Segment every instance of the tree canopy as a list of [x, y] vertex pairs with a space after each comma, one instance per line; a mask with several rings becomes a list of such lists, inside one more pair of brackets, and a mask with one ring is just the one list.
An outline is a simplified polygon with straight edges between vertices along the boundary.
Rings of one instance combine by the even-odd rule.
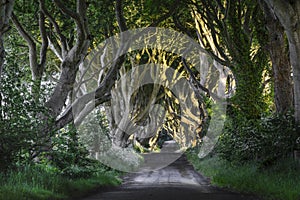
[[[18, 162], [40, 160], [44, 158], [55, 161], [54, 155], [59, 152], [82, 149], [88, 150], [94, 158], [112, 146], [125, 149], [131, 148], [141, 152], [160, 149], [164, 141], [172, 138], [184, 149], [200, 145], [208, 154], [218, 141], [217, 150], [227, 159], [253, 159], [259, 159], [266, 163], [288, 154], [297, 147], [296, 140], [299, 134], [300, 112], [300, 64], [299, 60], [300, 44], [300, 30], [298, 26], [300, 11], [300, 5], [297, 1], [263, 0], [254, 1], [246, 0], [237, 1], [221, 0], [187, 0], [183, 1], [121, 0], [110, 1], [106, 0], [47, 1], [43, 0], [36, 1], [2, 0], [0, 4], [0, 141], [0, 164], [5, 163], [5, 168]], [[278, 149], [270, 156], [260, 152], [267, 152], [273, 143], [279, 144]]]

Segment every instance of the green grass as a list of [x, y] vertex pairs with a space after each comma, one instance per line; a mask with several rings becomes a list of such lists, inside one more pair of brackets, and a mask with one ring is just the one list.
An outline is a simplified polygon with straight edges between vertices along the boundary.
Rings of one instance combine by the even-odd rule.
[[211, 178], [212, 185], [229, 188], [236, 191], [250, 193], [264, 197], [265, 199], [296, 200], [300, 200], [300, 166], [299, 162], [287, 159], [279, 162], [273, 166], [266, 169], [260, 169], [257, 164], [253, 163], [245, 164], [240, 166], [234, 165], [217, 157], [211, 157], [200, 160], [195, 153], [189, 152], [187, 155], [189, 160], [194, 166], [196, 170]]
[[117, 178], [118, 173], [110, 171], [95, 173], [94, 175], [88, 178], [81, 178], [73, 179], [67, 178], [61, 175], [54, 171], [49, 170], [44, 167], [30, 166], [18, 171], [13, 171], [5, 174], [0, 174], [0, 199], [11, 200], [46, 200], [50, 199], [52, 200], [69, 199], [73, 199], [78, 198], [84, 196], [90, 192], [94, 190], [103, 186], [115, 186], [121, 183], [120, 178]]

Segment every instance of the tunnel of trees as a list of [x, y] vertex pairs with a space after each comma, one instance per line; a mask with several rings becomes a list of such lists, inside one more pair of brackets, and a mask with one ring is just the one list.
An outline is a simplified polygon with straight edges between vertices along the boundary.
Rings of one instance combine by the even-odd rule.
[[[100, 0], [53, 1], [41, 0], [36, 1], [0, 0], [0, 169], [5, 170], [29, 163], [48, 163], [63, 171], [71, 165], [84, 168], [92, 163], [91, 158], [98, 158], [112, 146], [117, 149], [133, 149], [138, 152], [159, 151], [164, 141], [174, 139], [182, 149], [205, 146], [206, 138], [213, 138], [216, 145], [208, 151], [227, 160], [241, 162], [254, 160], [268, 166], [282, 157], [290, 156], [293, 151], [300, 149], [299, 134], [300, 112], [300, 2], [295, 0], [241, 0], [237, 1], [223, 0], [168, 0], [164, 1], [142, 0]], [[224, 122], [220, 127], [220, 135], [214, 136], [213, 118], [218, 118]]]

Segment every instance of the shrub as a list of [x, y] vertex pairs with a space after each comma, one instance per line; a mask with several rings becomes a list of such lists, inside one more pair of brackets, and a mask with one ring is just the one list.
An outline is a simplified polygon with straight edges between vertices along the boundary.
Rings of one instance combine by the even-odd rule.
[[257, 161], [264, 165], [268, 165], [280, 158], [288, 156], [292, 151], [295, 145], [297, 136], [293, 117], [290, 113], [286, 115], [275, 115], [270, 117], [266, 117], [259, 120], [250, 120], [239, 118], [238, 122], [230, 118], [227, 118], [224, 130], [219, 140], [217, 147], [217, 151], [221, 157], [229, 161], [242, 162], [253, 160]]
[[0, 86], [0, 168], [5, 169], [19, 162], [27, 161], [32, 159], [32, 155], [35, 147], [39, 146], [39, 127], [42, 127], [44, 123], [39, 117], [41, 114], [45, 115], [46, 111], [44, 107], [42, 107], [38, 100], [34, 98], [30, 91], [32, 84], [23, 84], [23, 80], [25, 75], [17, 66], [9, 66], [11, 67], [6, 67], [2, 74], [2, 78]]

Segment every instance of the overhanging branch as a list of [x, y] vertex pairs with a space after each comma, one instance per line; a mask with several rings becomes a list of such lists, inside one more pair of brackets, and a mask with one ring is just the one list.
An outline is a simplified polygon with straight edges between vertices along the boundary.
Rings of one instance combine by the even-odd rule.
[[18, 19], [14, 13], [12, 13], [11, 18], [19, 33], [25, 41], [26, 41], [29, 48], [29, 58], [32, 75], [33, 80], [35, 80], [39, 77], [38, 66], [37, 55], [36, 44], [33, 39], [31, 35], [27, 32], [21, 24]]
[[[45, 4], [44, 0], [40, 0], [40, 8], [41, 10], [44, 14], [49, 20], [52, 25], [53, 25], [54, 29], [58, 36], [61, 44], [61, 55], [60, 53], [59, 57], [63, 58], [66, 54], [67, 49], [66, 40], [65, 36], [62, 33], [59, 26], [53, 17], [48, 11], [45, 6]], [[56, 51], [55, 53], [57, 54], [58, 52]]]

